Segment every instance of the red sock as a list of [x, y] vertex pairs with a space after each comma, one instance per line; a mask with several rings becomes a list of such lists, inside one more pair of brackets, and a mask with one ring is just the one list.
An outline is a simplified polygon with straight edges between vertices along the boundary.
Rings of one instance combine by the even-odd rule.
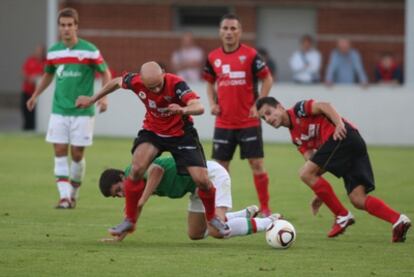
[[269, 194], [268, 189], [269, 181], [268, 174], [266, 173], [261, 173], [263, 174], [253, 175], [254, 179], [254, 183], [256, 188], [257, 193], [260, 204], [261, 210], [269, 210]]
[[347, 210], [342, 204], [337, 197], [331, 186], [328, 181], [321, 177], [319, 177], [315, 184], [311, 187], [312, 189], [315, 193], [327, 206], [334, 214], [336, 216], [344, 216], [348, 214]]
[[128, 178], [124, 181], [125, 203], [125, 215], [127, 219], [134, 223], [136, 223], [137, 219], [137, 205], [140, 198], [143, 192], [145, 187], [145, 183], [143, 179], [137, 181], [133, 181], [129, 178]]
[[365, 210], [370, 214], [393, 224], [399, 219], [400, 215], [399, 213], [394, 210], [385, 203], [380, 199], [370, 195], [368, 195], [365, 202]]
[[216, 190], [214, 186], [211, 186], [211, 188], [207, 190], [204, 190], [198, 189], [198, 195], [203, 203], [205, 209], [205, 213], [207, 221], [210, 221], [215, 215], [215, 192]]

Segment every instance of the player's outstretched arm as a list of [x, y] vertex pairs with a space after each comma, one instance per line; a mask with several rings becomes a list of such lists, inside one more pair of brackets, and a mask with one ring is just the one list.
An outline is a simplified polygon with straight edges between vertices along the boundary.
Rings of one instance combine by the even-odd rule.
[[35, 91], [28, 101], [26, 103], [27, 109], [31, 112], [34, 108], [36, 104], [38, 96], [42, 93], [43, 93], [45, 89], [49, 86], [53, 79], [54, 75], [55, 74], [45, 73], [44, 73], [41, 78], [39, 85], [36, 87]]
[[154, 164], [152, 164], [149, 168], [147, 172], [147, 176], [146, 185], [143, 193], [141, 197], [138, 202], [138, 208], [141, 209], [143, 207], [150, 197], [155, 191], [159, 185], [162, 179], [164, 174], [164, 170], [161, 166]]
[[312, 106], [312, 114], [316, 115], [317, 114], [322, 114], [326, 116], [332, 121], [335, 126], [335, 131], [333, 135], [334, 140], [341, 140], [345, 138], [346, 136], [346, 129], [343, 121], [341, 117], [336, 110], [330, 103], [326, 102], [315, 102]]
[[83, 96], [78, 97], [76, 101], [76, 107], [81, 108], [86, 108], [90, 106], [96, 102], [100, 99], [118, 89], [121, 88], [122, 84], [122, 77], [117, 77], [108, 82], [107, 84], [98, 91], [98, 93], [91, 97]]
[[[107, 110], [108, 104], [107, 97], [104, 97], [97, 101], [97, 105], [100, 113], [104, 112]], [[112, 76], [110, 70], [107, 68], [102, 74], [102, 87], [103, 87], [111, 80]]]

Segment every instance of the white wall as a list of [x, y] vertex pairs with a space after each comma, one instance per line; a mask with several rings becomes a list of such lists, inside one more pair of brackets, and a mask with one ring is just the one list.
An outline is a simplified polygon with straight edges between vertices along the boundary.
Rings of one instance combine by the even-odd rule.
[[[414, 119], [412, 106], [414, 102], [414, 89], [405, 87], [394, 88], [390, 87], [370, 87], [366, 89], [352, 86], [345, 86], [329, 88], [321, 86], [301, 86], [289, 84], [281, 84], [273, 87], [270, 95], [275, 97], [288, 108], [300, 100], [312, 98], [318, 100], [330, 101], [336, 107], [340, 114], [356, 124], [366, 141], [371, 144], [390, 145], [414, 145]], [[102, 114], [97, 115], [96, 122], [95, 135], [134, 137], [141, 126], [145, 108], [139, 100], [132, 92], [125, 90], [120, 90], [109, 95], [109, 110]], [[201, 138], [210, 140], [213, 132], [214, 117], [209, 114], [208, 103], [205, 90], [205, 83], [189, 84], [193, 90], [199, 92], [202, 101], [206, 108], [206, 114], [195, 117], [195, 124]], [[45, 133], [51, 108], [52, 86], [39, 98], [37, 118], [38, 132]], [[288, 130], [284, 128], [277, 130], [265, 125], [264, 130], [264, 139], [268, 142], [290, 142]]]

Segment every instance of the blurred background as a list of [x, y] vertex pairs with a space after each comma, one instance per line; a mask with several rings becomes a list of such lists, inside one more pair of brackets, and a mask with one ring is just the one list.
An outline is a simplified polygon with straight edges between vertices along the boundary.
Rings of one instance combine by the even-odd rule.
[[[231, 12], [240, 16], [243, 26], [242, 42], [264, 49], [273, 65], [276, 84], [287, 90], [294, 86], [294, 79], [290, 62], [293, 52], [301, 47], [301, 38], [306, 34], [312, 38], [314, 48], [320, 52], [321, 58], [319, 71], [321, 84], [323, 84], [331, 52], [337, 45], [339, 39], [344, 38], [351, 42], [352, 48], [359, 52], [369, 84], [381, 84], [376, 75], [376, 69], [384, 56], [388, 55], [392, 57], [392, 62], [402, 70], [404, 77], [385, 90], [403, 91], [405, 95], [412, 89], [414, 78], [414, 2], [409, 0], [361, 0], [357, 1], [325, 0], [308, 1], [304, 0], [232, 0], [220, 1], [156, 0], [152, 1], [138, 0], [80, 0], [76, 1], [52, 0], [1, 0], [0, 5], [0, 35], [2, 39], [0, 55], [0, 131], [21, 130], [21, 117], [19, 109], [20, 94], [22, 89], [22, 67], [27, 57], [40, 45], [50, 46], [58, 40], [56, 18], [58, 10], [63, 7], [73, 7], [80, 13], [79, 36], [96, 44], [103, 54], [114, 75], [118, 75], [125, 71], [136, 71], [144, 61], [155, 60], [163, 64], [167, 70], [173, 72], [177, 70], [174, 64], [173, 52], [183, 46], [183, 37], [187, 32], [191, 32], [193, 44], [200, 48], [204, 54], [219, 46], [218, 29], [219, 20], [222, 15]], [[347, 90], [360, 90], [356, 83], [354, 88], [347, 87]], [[413, 96], [403, 96], [401, 103], [406, 101]], [[300, 86], [299, 90], [308, 90], [305, 86]], [[375, 89], [369, 88], [370, 94]], [[197, 83], [202, 81], [190, 80]]]

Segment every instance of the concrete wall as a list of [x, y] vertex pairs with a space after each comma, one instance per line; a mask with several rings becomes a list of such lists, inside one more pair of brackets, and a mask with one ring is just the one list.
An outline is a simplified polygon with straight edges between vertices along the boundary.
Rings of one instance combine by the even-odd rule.
[[0, 3], [0, 33], [2, 40], [0, 47], [0, 74], [1, 78], [0, 93], [16, 93], [20, 91], [22, 83], [21, 72], [21, 68], [25, 59], [32, 54], [36, 46], [40, 44], [46, 44], [46, 21], [47, 5], [46, 0], [36, 0], [36, 4], [32, 3], [35, 1], [19, 0], [2, 0]]
[[[359, 87], [347, 86], [328, 88], [321, 86], [307, 86], [285, 85], [274, 85], [270, 95], [276, 97], [288, 108], [299, 100], [311, 98], [318, 100], [330, 101], [336, 107], [340, 114], [356, 124], [368, 143], [382, 145], [414, 145], [414, 118], [412, 114], [412, 103], [414, 103], [414, 89], [405, 87], [371, 87], [364, 89]], [[96, 118], [95, 135], [134, 137], [141, 127], [145, 109], [141, 102], [132, 92], [125, 90], [119, 90], [109, 95], [109, 110], [103, 114], [99, 114]], [[205, 90], [205, 83], [189, 84], [193, 90], [199, 92], [202, 101], [207, 111], [204, 115], [195, 117], [195, 124], [202, 139], [210, 140], [213, 132], [214, 117], [209, 114], [208, 103]], [[45, 132], [51, 108], [52, 94], [52, 86], [39, 98], [38, 109], [38, 132]], [[287, 129], [276, 130], [266, 125], [264, 129], [264, 139], [268, 142], [290, 142], [289, 134]]]

